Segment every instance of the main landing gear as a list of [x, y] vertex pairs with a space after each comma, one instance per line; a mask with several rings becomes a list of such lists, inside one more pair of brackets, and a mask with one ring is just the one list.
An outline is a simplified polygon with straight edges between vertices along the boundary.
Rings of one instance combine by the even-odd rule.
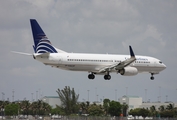
[[95, 77], [96, 76], [92, 73], [88, 75], [89, 80], [90, 79], [94, 79]]
[[[88, 76], [88, 78], [93, 80], [95, 77], [94, 73], [90, 73]], [[112, 77], [108, 74], [104, 75], [104, 77], [105, 80], [110, 80], [111, 78]]]
[[151, 73], [151, 75], [150, 79], [153, 80], [154, 80], [154, 76], [153, 75], [155, 74]]
[[109, 75], [104, 75], [104, 79], [106, 80], [110, 80], [111, 78], [112, 77], [108, 74]]

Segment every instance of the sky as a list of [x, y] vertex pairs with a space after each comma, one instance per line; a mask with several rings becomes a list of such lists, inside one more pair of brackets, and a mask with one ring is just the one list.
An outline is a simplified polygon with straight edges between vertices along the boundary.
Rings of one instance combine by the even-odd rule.
[[[142, 97], [144, 101], [148, 101], [155, 102], [159, 100], [162, 102], [169, 101], [177, 102], [177, 78], [176, 74], [177, 70], [177, 14], [177, 0], [154, 0], [148, 1], [132, 0], [134, 1], [126, 0], [44, 0], [4, 0], [0, 2], [0, 57], [1, 55], [0, 64], [0, 100], [4, 99], [12, 101], [15, 100], [34, 100], [39, 99], [45, 96], [57, 96], [56, 89], [62, 89], [66, 86], [69, 86], [75, 89], [76, 93], [79, 94], [79, 101], [101, 101], [105, 98], [109, 98], [111, 100], [116, 100], [125, 95]], [[112, 77], [110, 81], [105, 81], [102, 75], [97, 75], [94, 80], [88, 80], [88, 72], [79, 72], [67, 71], [47, 66], [35, 60], [30, 56], [19, 55], [11, 52], [12, 51], [17, 51], [29, 53], [33, 53], [33, 40], [30, 23], [29, 19], [36, 19], [54, 46], [67, 52], [82, 53], [121, 54], [129, 54], [129, 50], [128, 46], [131, 45], [134, 51], [135, 55], [140, 55], [151, 56], [159, 59], [168, 67], [159, 74], [154, 76], [155, 80], [150, 80], [150, 74], [139, 74], [135, 76], [121, 76], [120, 74], [112, 73]]]

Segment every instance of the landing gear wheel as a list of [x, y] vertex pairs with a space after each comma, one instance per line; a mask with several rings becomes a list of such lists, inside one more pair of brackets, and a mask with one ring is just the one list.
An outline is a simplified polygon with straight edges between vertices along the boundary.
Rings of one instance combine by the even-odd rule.
[[150, 79], [153, 80], [154, 80], [154, 76], [153, 75], [155, 74], [151, 73], [151, 75]]
[[94, 79], [95, 77], [95, 75], [93, 74], [89, 74], [88, 77], [90, 79]]
[[154, 80], [154, 77], [152, 76], [149, 78], [152, 80]]
[[111, 78], [111, 76], [109, 75], [105, 75], [104, 78], [106, 80], [110, 80]]
[[107, 75], [106, 76], [105, 74], [104, 79], [107, 80]]

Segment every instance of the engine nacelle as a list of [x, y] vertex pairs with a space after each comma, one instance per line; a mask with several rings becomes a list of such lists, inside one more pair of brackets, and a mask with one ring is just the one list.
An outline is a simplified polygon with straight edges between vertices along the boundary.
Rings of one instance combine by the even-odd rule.
[[138, 72], [137, 68], [133, 67], [126, 67], [118, 72], [121, 73], [119, 74], [126, 76], [133, 76], [138, 74]]

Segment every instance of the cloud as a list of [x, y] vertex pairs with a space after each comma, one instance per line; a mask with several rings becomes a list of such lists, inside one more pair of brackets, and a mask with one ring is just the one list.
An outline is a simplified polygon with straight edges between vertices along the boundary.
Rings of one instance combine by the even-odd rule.
[[[167, 86], [169, 82], [174, 85], [173, 88], [175, 88], [176, 80], [175, 72], [177, 67], [176, 63], [177, 43], [176, 45], [177, 31], [177, 15], [175, 11], [177, 12], [176, 1], [166, 1], [162, 0], [152, 1], [145, 1], [109, 0], [92, 0], [88, 1], [78, 0], [74, 1], [70, 0], [65, 1], [55, 0], [37, 0], [6, 0], [1, 2], [0, 7], [0, 15], [1, 19], [0, 28], [0, 34], [1, 38], [0, 45], [0, 53], [1, 57], [0, 61], [1, 67], [0, 71], [2, 77], [0, 87], [0, 91], [9, 91], [8, 88], [13, 88], [21, 92], [19, 85], [23, 86], [24, 89], [28, 89], [29, 93], [26, 93], [28, 98], [31, 98], [31, 93], [40, 88], [43, 89], [46, 94], [53, 94], [58, 87], [63, 88], [68, 85], [80, 90], [80, 97], [85, 96], [85, 85], [90, 90], [98, 87], [99, 91], [102, 91], [99, 96], [108, 96], [114, 98], [114, 92], [117, 88], [119, 96], [124, 95], [125, 87], [128, 87], [132, 94], [143, 96], [141, 92], [146, 87], [150, 87], [154, 92], [161, 82]], [[136, 55], [137, 54], [152, 56], [162, 59], [167, 66], [167, 70], [157, 76], [155, 81], [148, 81], [150, 76], [151, 75], [138, 75], [134, 77], [124, 77], [113, 73], [111, 81], [104, 81], [102, 76], [96, 76], [96, 81], [89, 81], [87, 78], [88, 73], [65, 71], [47, 67], [29, 57], [9, 53], [12, 50], [30, 53], [33, 52], [33, 39], [31, 31], [29, 19], [32, 18], [37, 19], [37, 20], [55, 47], [62, 49], [69, 52], [104, 53], [129, 54], [128, 47], [131, 44]], [[173, 90], [167, 90], [166, 92], [172, 96]], [[21, 93], [16, 97], [26, 96]], [[152, 95], [152, 99], [156, 99], [156, 96]], [[92, 90], [92, 95], [96, 93]], [[95, 99], [94, 95], [90, 99]], [[83, 86], [79, 85], [83, 82]], [[52, 89], [48, 89], [50, 85]]]
[[[145, 49], [148, 49], [149, 53], [152, 54], [158, 54], [161, 50], [162, 49], [166, 46], [166, 42], [162, 37], [162, 33], [159, 32], [155, 26], [151, 25], [148, 24], [146, 27], [142, 27], [138, 26], [135, 27], [133, 33], [137, 35], [128, 36], [130, 37], [124, 41], [122, 41], [122, 45], [125, 47], [129, 45], [132, 45], [136, 47], [141, 48], [142, 45], [144, 45], [144, 47], [148, 47]], [[147, 46], [144, 44], [148, 44], [148, 46]]]

